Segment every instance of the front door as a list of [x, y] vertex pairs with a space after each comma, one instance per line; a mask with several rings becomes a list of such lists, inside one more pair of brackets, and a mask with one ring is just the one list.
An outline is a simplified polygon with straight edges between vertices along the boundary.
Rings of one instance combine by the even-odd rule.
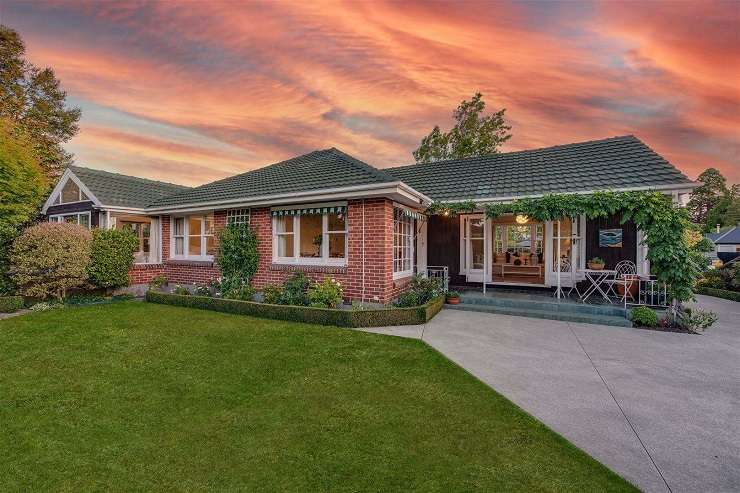
[[468, 215], [461, 218], [463, 222], [462, 226], [463, 240], [462, 244], [463, 264], [468, 282], [483, 282], [485, 247], [485, 219], [483, 215]]

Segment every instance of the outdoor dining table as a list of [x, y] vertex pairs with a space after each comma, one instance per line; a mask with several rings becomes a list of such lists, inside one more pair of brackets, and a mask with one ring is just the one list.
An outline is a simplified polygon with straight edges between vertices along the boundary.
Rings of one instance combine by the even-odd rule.
[[606, 280], [616, 275], [616, 270], [603, 269], [599, 270], [593, 269], [584, 269], [580, 271], [584, 273], [586, 279], [590, 284], [581, 297], [581, 301], [586, 302], [588, 298], [596, 292], [600, 293], [606, 302], [611, 302], [606, 291], [601, 286]]

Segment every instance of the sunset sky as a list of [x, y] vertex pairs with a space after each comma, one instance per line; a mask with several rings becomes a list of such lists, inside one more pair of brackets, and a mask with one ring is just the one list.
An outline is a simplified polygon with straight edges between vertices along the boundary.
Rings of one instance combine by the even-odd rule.
[[54, 67], [71, 103], [82, 108], [81, 132], [67, 145], [80, 165], [186, 184], [199, 184], [314, 150], [334, 146], [378, 167], [409, 163], [419, 141], [436, 123], [446, 130], [451, 124], [451, 110], [480, 90], [491, 110], [505, 107], [514, 135], [503, 150], [518, 150], [628, 134], [636, 135], [692, 178], [709, 166], [717, 167], [733, 182], [740, 182], [740, 3], [634, 2], [587, 3], [397, 2], [163, 2], [73, 2], [0, 0], [1, 22], [19, 31], [28, 46], [28, 57], [35, 65]]

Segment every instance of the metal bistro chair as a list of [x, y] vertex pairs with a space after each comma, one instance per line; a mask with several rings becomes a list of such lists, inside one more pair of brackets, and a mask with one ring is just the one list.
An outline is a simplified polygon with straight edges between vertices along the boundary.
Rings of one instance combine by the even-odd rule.
[[[561, 258], [560, 263], [560, 272], [568, 274], [571, 281], [571, 286], [569, 290], [565, 294], [569, 297], [574, 290], [579, 298], [583, 297], [582, 296], [578, 288], [575, 276], [575, 271], [572, 267], [570, 260], [566, 258]], [[557, 259], [555, 259], [554, 264], [553, 270], [557, 272]]]
[[[608, 293], [619, 299], [625, 300], [629, 297], [632, 301], [636, 301], [630, 292], [630, 289], [633, 283], [640, 281], [633, 279], [627, 279], [627, 276], [636, 276], [637, 271], [635, 263], [629, 260], [622, 260], [615, 267], [615, 273], [613, 278], [605, 280], [604, 283], [608, 285]], [[620, 285], [624, 286], [624, 295], [620, 296], [617, 291], [617, 286]]]

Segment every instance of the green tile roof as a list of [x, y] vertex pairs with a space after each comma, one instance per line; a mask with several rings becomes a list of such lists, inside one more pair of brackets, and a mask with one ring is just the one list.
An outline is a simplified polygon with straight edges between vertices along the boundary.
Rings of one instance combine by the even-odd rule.
[[154, 207], [167, 207], [234, 199], [249, 199], [255, 197], [353, 186], [397, 182], [396, 178], [334, 148], [309, 153], [245, 173], [210, 183], [160, 199], [150, 205]]
[[638, 187], [691, 184], [690, 180], [671, 164], [634, 136], [629, 135], [593, 141], [522, 151], [404, 166], [383, 169], [388, 173], [435, 200], [448, 200], [452, 201], [490, 199], [518, 196]]
[[138, 208], [144, 208], [153, 202], [164, 197], [190, 189], [188, 187], [167, 183], [77, 166], [68, 166], [71, 170], [88, 188], [103, 205], [112, 206]]

